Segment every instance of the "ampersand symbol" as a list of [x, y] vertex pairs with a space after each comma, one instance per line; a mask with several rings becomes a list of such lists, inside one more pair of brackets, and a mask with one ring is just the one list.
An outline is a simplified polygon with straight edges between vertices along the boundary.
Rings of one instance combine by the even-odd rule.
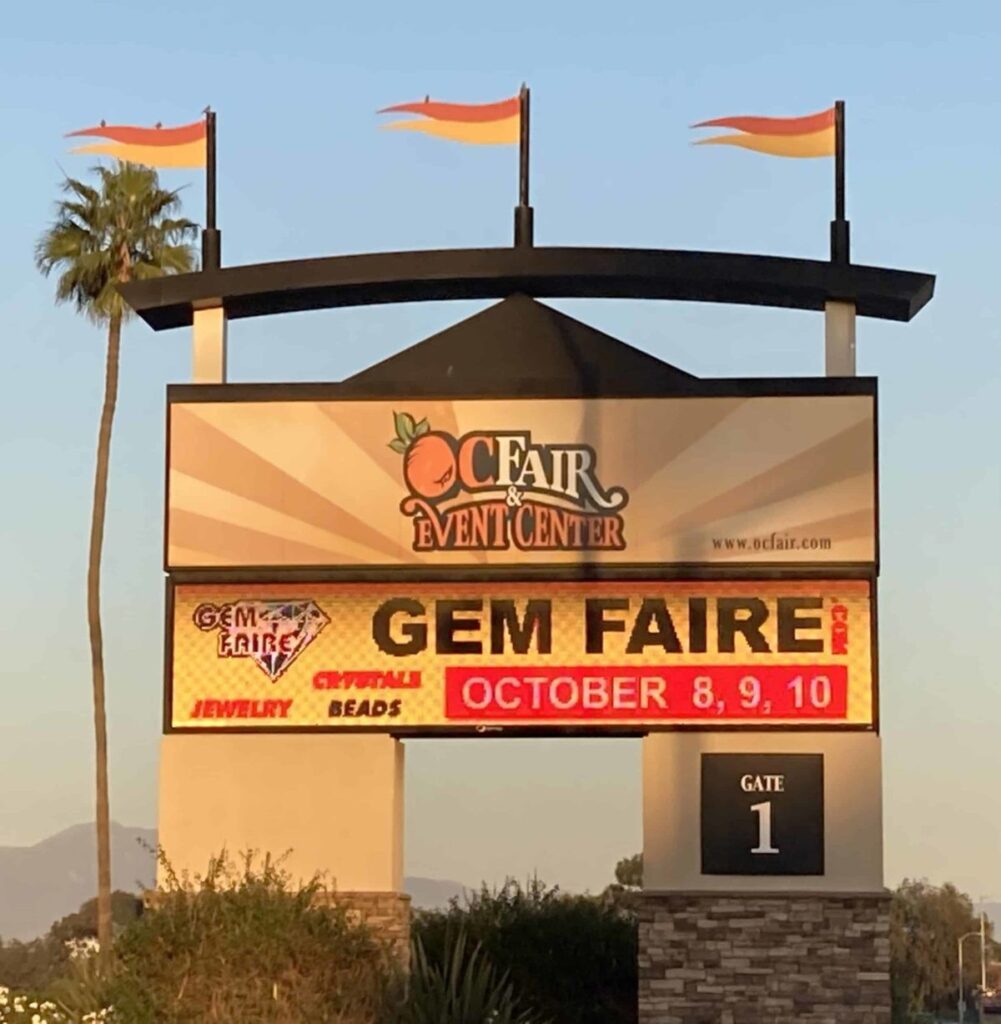
[[521, 507], [522, 503], [522, 497], [521, 493], [516, 486], [512, 485], [507, 488], [506, 505], [511, 508]]

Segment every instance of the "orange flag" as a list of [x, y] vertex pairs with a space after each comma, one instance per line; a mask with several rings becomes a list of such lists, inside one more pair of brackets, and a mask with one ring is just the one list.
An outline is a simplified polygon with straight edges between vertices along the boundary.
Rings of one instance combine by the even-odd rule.
[[696, 123], [692, 128], [717, 127], [735, 129], [735, 134], [717, 135], [697, 140], [696, 145], [731, 145], [775, 156], [802, 158], [834, 156], [836, 146], [835, 111], [833, 107], [812, 115], [790, 118], [747, 116], [725, 117]]
[[67, 137], [89, 137], [107, 140], [73, 148], [72, 153], [107, 155], [125, 161], [152, 167], [183, 168], [203, 168], [207, 163], [206, 120], [201, 120], [187, 125], [172, 127], [109, 126], [105, 124], [72, 132]]
[[519, 142], [521, 122], [521, 104], [519, 96], [493, 103], [481, 104], [464, 104], [439, 102], [428, 100], [400, 104], [382, 109], [377, 113], [405, 113], [419, 115], [419, 118], [393, 121], [382, 125], [384, 129], [418, 132], [454, 141], [471, 144], [515, 144]]

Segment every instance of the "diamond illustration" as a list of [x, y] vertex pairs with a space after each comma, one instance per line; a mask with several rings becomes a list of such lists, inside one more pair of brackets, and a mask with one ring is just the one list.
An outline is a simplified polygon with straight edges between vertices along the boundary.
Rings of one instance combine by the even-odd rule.
[[275, 682], [331, 620], [312, 600], [293, 599], [282, 601], [266, 601], [244, 600], [232, 604], [232, 624], [221, 629], [219, 639], [219, 652], [221, 656], [250, 657]]

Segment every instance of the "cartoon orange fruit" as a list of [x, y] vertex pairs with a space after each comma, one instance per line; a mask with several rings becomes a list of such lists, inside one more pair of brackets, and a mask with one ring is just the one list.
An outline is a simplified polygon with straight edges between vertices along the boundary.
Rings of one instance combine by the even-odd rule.
[[414, 440], [409, 447], [404, 458], [404, 479], [412, 491], [428, 499], [438, 498], [447, 492], [455, 482], [456, 465], [454, 452], [447, 436], [440, 432], [430, 432]]
[[453, 488], [456, 480], [456, 456], [453, 439], [446, 432], [432, 431], [426, 417], [417, 423], [408, 413], [394, 413], [394, 417], [397, 436], [388, 444], [391, 449], [404, 456], [404, 479], [412, 493], [429, 500], [441, 498]]

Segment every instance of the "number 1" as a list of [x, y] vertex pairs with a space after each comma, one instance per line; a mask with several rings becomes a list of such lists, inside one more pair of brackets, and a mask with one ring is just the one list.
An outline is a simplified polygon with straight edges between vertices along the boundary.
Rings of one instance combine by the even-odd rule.
[[752, 805], [750, 809], [758, 815], [758, 845], [750, 850], [751, 854], [779, 854], [779, 850], [772, 846], [772, 820], [771, 813], [772, 805], [770, 801]]

